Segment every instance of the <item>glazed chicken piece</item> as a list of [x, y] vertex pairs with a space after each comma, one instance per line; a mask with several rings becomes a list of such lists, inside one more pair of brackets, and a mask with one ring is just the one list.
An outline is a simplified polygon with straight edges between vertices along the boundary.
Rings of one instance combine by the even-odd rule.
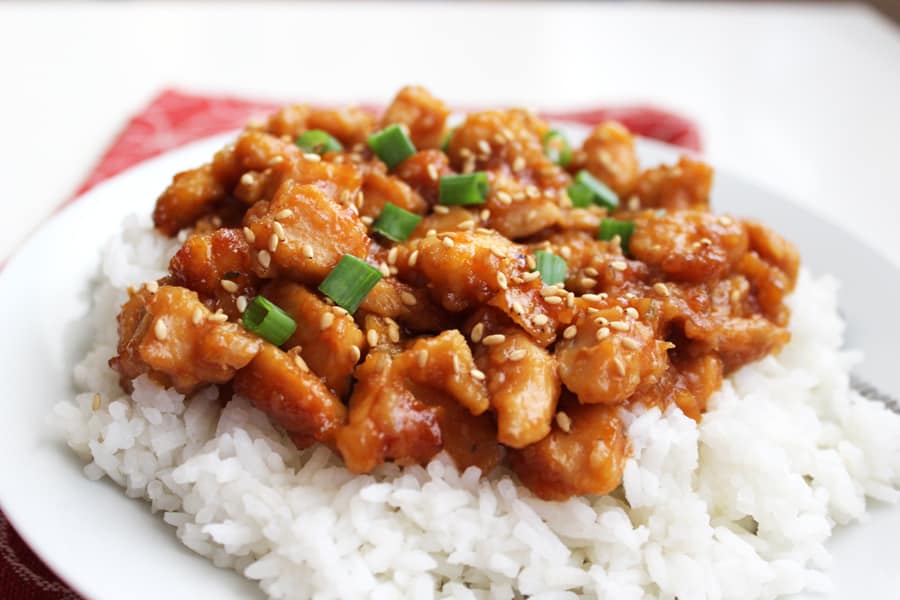
[[564, 500], [574, 495], [609, 493], [620, 484], [628, 452], [625, 427], [617, 414], [618, 408], [614, 406], [584, 405], [570, 399], [562, 404], [556, 427], [542, 440], [525, 448], [511, 451], [509, 455], [512, 469], [525, 485], [543, 500]]
[[249, 365], [239, 371], [234, 379], [234, 391], [248, 398], [258, 408], [272, 418], [285, 429], [300, 448], [306, 447], [317, 441], [332, 445], [336, 428], [345, 420], [346, 408], [316, 374], [311, 372], [303, 360], [299, 359], [298, 348], [286, 353], [266, 341], [259, 352]]
[[158, 230], [169, 236], [174, 236], [182, 229], [192, 224], [226, 198], [228, 190], [225, 184], [216, 177], [211, 164], [207, 164], [195, 169], [175, 174], [172, 182], [157, 200], [153, 214], [153, 221]]
[[357, 144], [364, 143], [375, 127], [375, 119], [371, 114], [356, 107], [350, 107], [338, 109], [317, 109], [301, 104], [283, 108], [270, 117], [263, 127], [265, 131], [279, 138], [285, 136], [291, 141], [307, 130], [314, 129], [324, 130], [336, 138], [348, 149]]
[[395, 177], [389, 177], [384, 169], [383, 163], [379, 163], [380, 168], [372, 168], [364, 177], [362, 187], [363, 201], [359, 209], [361, 215], [377, 219], [385, 205], [389, 202], [412, 213], [421, 214], [426, 211], [427, 205], [423, 198], [416, 191], [403, 181]]
[[585, 310], [574, 323], [576, 330], [574, 337], [562, 339], [556, 346], [556, 356], [559, 362], [559, 374], [566, 387], [577, 395], [580, 402], [586, 404], [621, 404], [642, 386], [653, 384], [668, 367], [667, 351], [669, 344], [656, 338], [653, 327], [632, 307], [628, 311], [616, 306], [596, 309], [592, 311]]
[[604, 122], [597, 126], [584, 141], [581, 152], [576, 152], [571, 168], [574, 173], [582, 168], [586, 169], [593, 175], [608, 186], [622, 198], [629, 194], [637, 181], [640, 171], [632, 135], [621, 124], [614, 122]]
[[510, 447], [521, 448], [538, 441], [546, 436], [550, 430], [560, 392], [560, 386], [555, 359], [545, 350], [533, 342], [528, 335], [513, 328], [491, 334], [493, 341], [479, 344], [475, 361], [486, 376], [491, 405], [497, 416], [497, 440]]
[[275, 270], [299, 281], [314, 284], [320, 283], [334, 267], [345, 253], [365, 259], [368, 253], [370, 241], [365, 227], [353, 211], [335, 202], [317, 186], [300, 184], [288, 179], [279, 189], [271, 203], [258, 203], [259, 211], [249, 211], [244, 224], [252, 231], [252, 245], [257, 251], [255, 269], [260, 277], [269, 278]]
[[555, 187], [543, 188], [533, 184], [523, 184], [519, 174], [509, 172], [504, 168], [489, 171], [490, 191], [485, 205], [491, 214], [487, 222], [488, 227], [495, 229], [502, 235], [515, 240], [527, 237], [558, 224], [562, 218], [562, 212], [559, 206], [563, 193], [563, 188], [558, 186], [556, 180], [552, 183]]
[[452, 325], [451, 317], [440, 307], [435, 305], [426, 291], [419, 287], [413, 287], [392, 277], [380, 280], [361, 303], [360, 310], [379, 316], [396, 320], [411, 330], [417, 332], [431, 332], [440, 331]]
[[397, 166], [392, 174], [405, 182], [430, 205], [436, 204], [439, 196], [439, 181], [441, 177], [452, 173], [447, 156], [441, 150], [420, 150]]
[[143, 373], [149, 373], [184, 394], [194, 391], [198, 386], [209, 383], [224, 383], [230, 381], [237, 371], [249, 363], [260, 350], [261, 341], [236, 324], [228, 322], [209, 311], [193, 291], [180, 287], [163, 285], [154, 294], [146, 288], [131, 294], [118, 317], [119, 329], [118, 355], [110, 360], [110, 366], [130, 380]]
[[296, 332], [282, 345], [287, 348], [300, 347], [300, 356], [314, 373], [322, 377], [330, 389], [339, 397], [344, 398], [350, 391], [353, 371], [360, 358], [361, 351], [365, 346], [365, 336], [350, 315], [341, 309], [328, 304], [317, 295], [301, 285], [287, 281], [277, 281], [267, 285], [261, 290], [261, 294], [292, 317], [297, 325]]
[[435, 149], [440, 147], [443, 140], [446, 120], [450, 113], [448, 107], [440, 100], [434, 97], [425, 89], [419, 86], [408, 86], [401, 89], [387, 108], [382, 118], [382, 128], [395, 123], [406, 126], [411, 140], [417, 149]]
[[676, 165], [664, 165], [644, 171], [638, 179], [633, 191], [640, 201], [640, 208], [666, 209], [671, 211], [682, 210], [708, 210], [709, 200], [713, 177], [713, 169], [707, 164], [682, 156]]

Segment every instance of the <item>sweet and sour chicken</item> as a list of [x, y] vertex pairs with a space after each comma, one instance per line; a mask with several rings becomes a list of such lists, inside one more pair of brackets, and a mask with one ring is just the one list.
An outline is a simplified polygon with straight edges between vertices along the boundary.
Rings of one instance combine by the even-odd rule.
[[[119, 313], [119, 353], [110, 361], [126, 389], [142, 373], [187, 394], [211, 384], [244, 396], [285, 430], [299, 447], [326, 443], [353, 472], [367, 473], [386, 461], [424, 464], [443, 449], [463, 468], [474, 464], [486, 473], [503, 462], [538, 496], [549, 499], [610, 492], [620, 484], [629, 446], [620, 411], [636, 404], [665, 407], [673, 403], [697, 420], [725, 374], [778, 350], [788, 341], [786, 297], [796, 281], [799, 257], [792, 245], [759, 223], [709, 212], [712, 169], [692, 158], [641, 171], [632, 135], [617, 123], [601, 123], [574, 149], [538, 115], [518, 109], [471, 113], [455, 128], [448, 127], [448, 106], [420, 87], [406, 87], [380, 116], [356, 109], [324, 110], [304, 105], [291, 106], [244, 131], [203, 166], [177, 174], [157, 202], [153, 218], [161, 234], [186, 236], [165, 278], [133, 290]], [[254, 307], [268, 307], [261, 323], [247, 316]]]

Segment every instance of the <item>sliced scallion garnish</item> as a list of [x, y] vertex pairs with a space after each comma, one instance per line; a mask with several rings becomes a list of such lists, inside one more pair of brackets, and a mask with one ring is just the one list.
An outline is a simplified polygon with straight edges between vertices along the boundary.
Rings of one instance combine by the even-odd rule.
[[322, 155], [327, 152], [338, 152], [343, 151], [343, 146], [338, 140], [323, 130], [314, 129], [306, 131], [296, 138], [295, 144], [305, 151]]
[[293, 319], [280, 308], [262, 296], [256, 296], [242, 313], [242, 322], [245, 329], [250, 332], [258, 335], [274, 345], [279, 346], [289, 339], [296, 329], [297, 325]]
[[603, 218], [601, 222], [598, 233], [598, 239], [608, 241], [612, 240], [615, 236], [619, 236], [622, 250], [627, 253], [629, 249], [629, 243], [635, 227], [635, 221], [609, 219]]
[[564, 282], [567, 276], [567, 264], [564, 259], [550, 252], [539, 250], [535, 252], [536, 266], [535, 270], [539, 272], [542, 280], [545, 285], [554, 285]]
[[441, 145], [441, 149], [445, 154], [449, 153], [449, 146], [456, 128], [451, 128], [445, 135]]
[[387, 165], [388, 169], [393, 169], [416, 152], [416, 148], [402, 127], [395, 123], [382, 130], [371, 135], [368, 139], [368, 145], [377, 156]]
[[574, 207], [584, 208], [593, 203], [603, 206], [610, 210], [615, 209], [619, 203], [619, 199], [617, 194], [605, 184], [591, 175], [587, 170], [581, 170], [575, 177], [573, 182], [568, 189], [568, 194]]
[[570, 164], [572, 157], [572, 151], [564, 135], [559, 130], [548, 130], [543, 137], [544, 152], [549, 159], [556, 164], [564, 168]]
[[388, 202], [384, 206], [380, 215], [373, 225], [372, 229], [385, 237], [396, 242], [402, 242], [408, 239], [411, 234], [422, 220], [421, 216], [396, 206], [392, 203]]
[[446, 175], [441, 177], [439, 183], [439, 203], [443, 205], [477, 205], [485, 202], [489, 189], [487, 174], [481, 171], [472, 173], [455, 175]]
[[382, 279], [382, 274], [379, 270], [353, 255], [345, 254], [335, 267], [318, 288], [324, 294], [351, 314], [355, 313], [361, 303], [372, 289]]

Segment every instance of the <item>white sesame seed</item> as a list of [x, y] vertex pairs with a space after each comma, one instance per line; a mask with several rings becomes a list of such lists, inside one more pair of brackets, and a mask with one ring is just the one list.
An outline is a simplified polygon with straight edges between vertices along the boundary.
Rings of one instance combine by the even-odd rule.
[[605, 339], [610, 335], [610, 329], [606, 327], [602, 327], [597, 330], [596, 334], [596, 338], [599, 342]]
[[212, 322], [221, 323], [228, 321], [228, 316], [223, 312], [219, 309], [215, 313], [208, 316], [207, 319]]
[[571, 420], [569, 416], [563, 411], [561, 411], [556, 414], [556, 422], [560, 429], [565, 433], [569, 433], [571, 429]]
[[248, 171], [242, 175], [240, 179], [240, 183], [246, 186], [250, 186], [256, 183], [256, 175], [252, 172]]
[[405, 305], [410, 306], [414, 306], [418, 303], [415, 295], [407, 291], [402, 291], [400, 295], [401, 300]]
[[295, 364], [300, 370], [304, 372], [308, 372], [309, 368], [305, 361], [299, 354], [294, 354], [293, 359]]
[[261, 266], [267, 269], [270, 265], [271, 261], [271, 257], [269, 253], [265, 250], [260, 250], [257, 255], [257, 259]]
[[322, 314], [320, 321], [320, 329], [325, 330], [332, 326], [334, 322], [335, 318], [335, 314], [329, 311]]
[[370, 226], [373, 224], [374, 220], [371, 216], [366, 215], [361, 217], [360, 218], [361, 222], [368, 226]]
[[436, 166], [432, 163], [428, 163], [426, 170], [428, 175], [430, 179], [435, 181], [439, 179], [439, 173]]
[[559, 250], [560, 255], [565, 259], [570, 259], [572, 254], [572, 249], [568, 246], [562, 246]]
[[495, 256], [499, 258], [506, 258], [507, 256], [506, 251], [501, 248], [495, 247], [491, 247], [491, 253]]
[[276, 233], [272, 233], [269, 239], [268, 247], [269, 251], [273, 253], [277, 251], [277, 249], [279, 242], [279, 238]]
[[482, 339], [482, 344], [488, 346], [492, 346], [502, 344], [506, 339], [505, 335], [501, 334], [493, 334], [487, 336]]
[[491, 153], [491, 149], [490, 144], [485, 140], [483, 139], [478, 141], [477, 145], [480, 151], [484, 154], [488, 155]]
[[522, 315], [524, 314], [525, 310], [522, 304], [518, 301], [514, 301], [511, 305], [511, 309], [517, 314]]
[[634, 339], [625, 337], [622, 340], [622, 345], [631, 350], [636, 350], [640, 348], [640, 344]]
[[625, 312], [626, 314], [634, 319], [639, 319], [640, 315], [637, 309], [633, 307], [630, 306], [626, 308]]
[[614, 269], [619, 271], [623, 271], [627, 269], [627, 263], [623, 261], [614, 261], [610, 263], [610, 267]]
[[242, 295], [235, 300], [235, 305], [238, 311], [242, 313], [246, 310], [248, 303], [247, 297]]
[[414, 250], [411, 254], [408, 260], [408, 266], [413, 267], [416, 265], [419, 254], [419, 250]]
[[538, 326], [543, 326], [549, 322], [549, 317], [544, 314], [539, 314], [534, 316], [533, 323]]
[[596, 277], [599, 273], [597, 269], [592, 267], [589, 267], [584, 269], [585, 276], [586, 275], [590, 277]]
[[537, 199], [541, 196], [540, 191], [536, 186], [532, 185], [527, 185], [525, 192], [527, 196], [533, 199]]
[[280, 155], [276, 155], [268, 161], [269, 166], [273, 166], [281, 163], [284, 161], [284, 157]]
[[582, 299], [586, 301], [592, 302], [596, 302], [601, 300], [601, 296], [597, 295], [599, 294], [588, 293], [581, 296]]
[[232, 294], [238, 291], [239, 287], [238, 284], [230, 280], [224, 279], [220, 280], [220, 284], [223, 289], [227, 292]]
[[609, 320], [602, 316], [600, 316], [595, 319], [594, 320], [595, 323], [601, 326], [605, 326], [609, 325]]
[[391, 275], [390, 270], [388, 266], [385, 262], [381, 262], [378, 267], [380, 271], [384, 277], [390, 277]]
[[389, 250], [387, 257], [387, 261], [389, 265], [395, 265], [399, 251], [399, 247], [395, 246]]
[[626, 368], [623, 362], [620, 357], [616, 357], [613, 359], [613, 363], [615, 366], [619, 375], [623, 377], [626, 373]]
[[482, 340], [484, 329], [483, 323], [477, 323], [472, 329], [470, 333], [470, 337], [473, 343], [478, 343]]
[[658, 282], [653, 285], [653, 290], [658, 294], [664, 297], [669, 297], [670, 293], [668, 288], [663, 282]]
[[293, 213], [291, 210], [286, 208], [278, 212], [274, 217], [274, 219], [278, 220], [282, 219], [286, 219], [291, 217]]
[[540, 272], [536, 271], [531, 271], [524, 274], [520, 278], [525, 282], [530, 282], [535, 280], [540, 277]]
[[303, 155], [304, 159], [311, 162], [320, 162], [321, 160], [321, 156], [317, 154], [313, 153], [306, 153], [304, 154]]
[[473, 220], [469, 219], [471, 220], [466, 220], [460, 223], [456, 226], [460, 229], [473, 229], [475, 224]]
[[196, 326], [200, 325], [203, 321], [203, 311], [200, 307], [196, 307], [193, 311], [192, 316], [192, 323]]
[[159, 285], [156, 281], [153, 281], [146, 283], [146, 289], [152, 294], [156, 293], [159, 289]]
[[624, 321], [613, 321], [609, 323], [609, 327], [618, 331], [627, 331], [631, 328], [628, 323]]
[[255, 240], [256, 238], [254, 232], [248, 227], [244, 227], [243, 230], [244, 235], [247, 242], [252, 244]]
[[452, 358], [452, 367], [454, 374], [458, 374], [461, 370], [461, 367], [459, 359], [457, 355], [453, 353]]
[[426, 237], [437, 237], [437, 233], [436, 229], [428, 229], [426, 233]]
[[167, 339], [168, 335], [168, 329], [165, 323], [162, 319], [157, 319], [154, 325], [154, 332], [155, 336], [158, 340], [163, 341]]
[[448, 214], [450, 210], [449, 207], [442, 205], [436, 205], [433, 207], [433, 211], [435, 214], [444, 215]]
[[486, 379], [486, 375], [481, 371], [477, 369], [474, 368], [470, 370], [470, 375], [475, 379], [480, 381], [484, 381]]
[[350, 345], [350, 355], [353, 360], [354, 364], [358, 362], [361, 356], [361, 352], [359, 347], [355, 345]]
[[100, 394], [96, 393], [95, 393], [92, 400], [92, 411], [96, 411], [100, 408], [102, 399]]
[[454, 246], [454, 242], [452, 238], [448, 237], [444, 237], [442, 241], [443, 246], [448, 248], [452, 248]]
[[526, 357], [526, 350], [522, 349], [518, 349], [511, 351], [507, 356], [507, 360], [515, 362], [521, 360]]
[[366, 339], [370, 347], [377, 346], [379, 339], [378, 332], [373, 329], [368, 329], [366, 335]]
[[506, 277], [504, 273], [498, 272], [496, 277], [498, 286], [503, 290], [508, 290], [508, 282]]
[[592, 288], [597, 285], [597, 280], [593, 278], [589, 277], [584, 277], [580, 279], [580, 283], [582, 287]]
[[503, 204], [507, 205], [511, 204], [512, 200], [510, 194], [506, 192], [501, 190], [496, 193], [497, 200]]
[[564, 339], [570, 339], [574, 338], [577, 334], [577, 327], [574, 325], [570, 325], [564, 330], [563, 335]]
[[312, 247], [310, 244], [306, 244], [302, 247], [302, 251], [303, 255], [306, 259], [312, 259], [314, 255], [314, 252]]
[[550, 297], [545, 297], [545, 302], [549, 304], [556, 305], [562, 304], [564, 300], [563, 299], [562, 297], [556, 296], [548, 296]]
[[487, 221], [490, 219], [491, 213], [489, 209], [483, 209], [480, 213], [480, 219], [483, 221]]
[[521, 156], [517, 156], [514, 161], [512, 167], [514, 171], [519, 171], [525, 168], [525, 159]]
[[416, 360], [419, 368], [423, 368], [427, 365], [428, 359], [428, 352], [423, 349], [417, 352]]
[[388, 329], [388, 336], [391, 342], [396, 343], [400, 342], [400, 333], [399, 328], [396, 324], [392, 324]]

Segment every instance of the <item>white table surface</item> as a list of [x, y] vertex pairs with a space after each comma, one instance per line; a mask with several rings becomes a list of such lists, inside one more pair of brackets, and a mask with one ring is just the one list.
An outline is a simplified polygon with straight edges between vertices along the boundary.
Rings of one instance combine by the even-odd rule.
[[625, 102], [650, 102], [679, 111], [700, 123], [708, 157], [716, 166], [753, 178], [845, 226], [900, 266], [900, 61], [900, 29], [863, 6], [656, 4], [434, 4], [160, 3], [0, 3], [0, 113], [3, 124], [0, 150], [5, 226], [0, 229], [0, 257], [4, 257], [74, 189], [126, 119], [165, 86], [276, 99], [387, 101], [402, 83], [420, 82], [451, 103], [500, 102], [558, 108]]

